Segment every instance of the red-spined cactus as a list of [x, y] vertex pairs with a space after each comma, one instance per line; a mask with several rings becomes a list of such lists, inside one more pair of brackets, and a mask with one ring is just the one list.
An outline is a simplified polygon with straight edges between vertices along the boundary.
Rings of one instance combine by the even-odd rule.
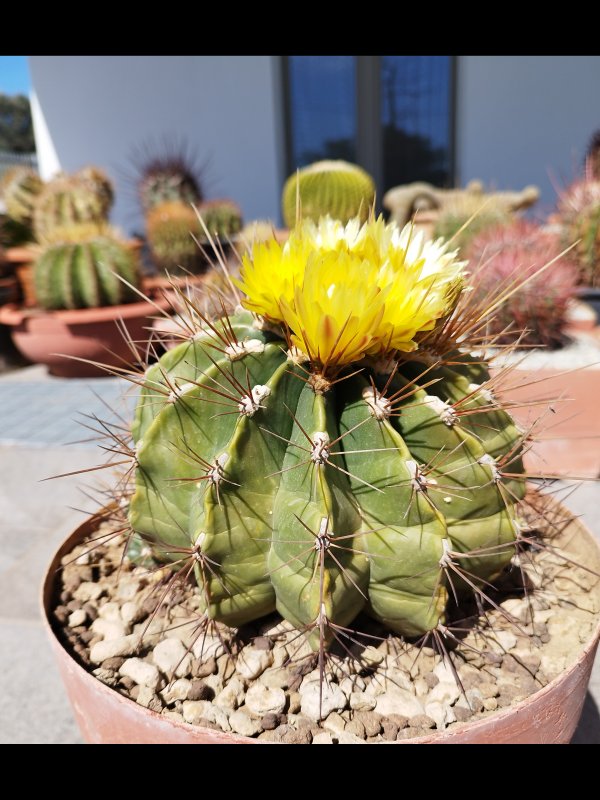
[[473, 277], [473, 291], [478, 298], [489, 297], [503, 286], [507, 299], [491, 314], [487, 323], [489, 333], [495, 335], [497, 344], [509, 344], [519, 340], [522, 345], [558, 346], [563, 342], [567, 308], [575, 292], [577, 272], [568, 255], [561, 257], [541, 272], [543, 266], [557, 258], [561, 252], [560, 238], [529, 221], [517, 221], [508, 226], [499, 226], [482, 232], [472, 242], [467, 252]]

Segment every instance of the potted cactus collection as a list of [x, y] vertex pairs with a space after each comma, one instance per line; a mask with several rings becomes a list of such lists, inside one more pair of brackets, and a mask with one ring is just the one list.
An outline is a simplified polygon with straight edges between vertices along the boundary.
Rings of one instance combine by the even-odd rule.
[[274, 238], [256, 243], [244, 257], [234, 291], [236, 310], [210, 316], [199, 310], [182, 343], [130, 379], [141, 388], [129, 438], [120, 427], [112, 433], [121, 464], [111, 501], [66, 541], [48, 570], [43, 597], [55, 652], [83, 734], [93, 742], [375, 743], [380, 742], [565, 742], [575, 730], [600, 632], [600, 552], [592, 537], [552, 498], [536, 491], [521, 462], [529, 441], [502, 400], [502, 376], [492, 376], [479, 353], [487, 338], [481, 318], [500, 301], [503, 287], [478, 300], [460, 254], [444, 241], [428, 242], [409, 225], [402, 229], [381, 219], [339, 221], [300, 219], [283, 246]]
[[[72, 175], [61, 174], [44, 185], [31, 171], [20, 169], [10, 175], [4, 189], [5, 204], [15, 220], [28, 230], [28, 245], [12, 255], [21, 260], [16, 270], [23, 288], [23, 304], [11, 303], [0, 308], [0, 322], [10, 327], [13, 343], [27, 359], [48, 365], [52, 375], [79, 376], [106, 374], [94, 361], [120, 368], [137, 359], [135, 342], [147, 340], [153, 308], [135, 292], [142, 282], [136, 253], [107, 222], [113, 199], [112, 184], [103, 172], [93, 167], [87, 167]], [[123, 329], [128, 333], [129, 341], [124, 340]]]

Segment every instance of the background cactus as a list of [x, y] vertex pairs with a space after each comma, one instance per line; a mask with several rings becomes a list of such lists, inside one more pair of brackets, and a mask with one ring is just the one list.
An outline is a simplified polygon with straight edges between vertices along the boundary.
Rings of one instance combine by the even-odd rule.
[[[467, 253], [473, 274], [472, 280], [475, 297], [482, 302], [501, 287], [511, 296], [487, 320], [487, 332], [496, 336], [496, 344], [511, 344], [517, 341], [523, 346], [532, 345], [555, 347], [564, 343], [564, 329], [567, 323], [566, 316], [569, 303], [575, 296], [577, 273], [567, 254], [553, 263], [548, 269], [540, 273], [540, 268], [558, 257], [562, 249], [558, 237], [527, 221], [515, 221], [511, 225], [491, 228], [477, 235], [470, 244]], [[510, 293], [518, 284], [518, 290]]]
[[367, 219], [372, 208], [375, 195], [374, 181], [366, 171], [356, 165], [340, 160], [316, 162], [291, 175], [285, 183], [282, 196], [282, 207], [285, 224], [290, 228], [295, 224], [297, 213], [297, 195], [299, 191], [302, 218], [317, 220], [322, 216], [328, 215], [345, 223], [351, 218], [358, 217], [362, 222]]
[[496, 201], [493, 196], [464, 192], [449, 200], [440, 213], [434, 227], [434, 238], [441, 237], [452, 242], [453, 246], [466, 249], [473, 238], [481, 232], [489, 228], [509, 224], [514, 218], [506, 209], [505, 205]]
[[[117, 305], [137, 300], [137, 293], [119, 279], [118, 275], [137, 288], [140, 282], [138, 268], [134, 254], [117, 239], [102, 228], [95, 232], [85, 225], [80, 231], [76, 226], [61, 232], [63, 241], [57, 241], [45, 248], [37, 259], [34, 269], [34, 280], [38, 304], [45, 309], [69, 309]], [[56, 238], [61, 239], [57, 232]]]
[[101, 223], [107, 220], [114, 199], [112, 184], [105, 174], [96, 168], [88, 167], [71, 176], [61, 174], [44, 186], [36, 201], [34, 212], [34, 228], [37, 239], [43, 241], [54, 229], [85, 222]]
[[[401, 233], [372, 222], [373, 238], [361, 239], [357, 220], [340, 235], [336, 227], [314, 232], [305, 227], [282, 248], [274, 242], [258, 246], [242, 268], [243, 303], [269, 322], [266, 326], [247, 310], [203, 328], [147, 369], [132, 431], [136, 446], [136, 486], [129, 512], [132, 530], [151, 546], [156, 559], [195, 576], [207, 618], [237, 626], [275, 610], [308, 636], [314, 649], [322, 649], [364, 609], [398, 633], [411, 637], [435, 630], [444, 622], [449, 596], [480, 580], [492, 581], [511, 559], [518, 528], [515, 502], [525, 494], [519, 452], [522, 435], [493, 394], [489, 374], [481, 363], [458, 351], [448, 316], [462, 288], [461, 265], [436, 242], [426, 245], [407, 228]], [[364, 276], [371, 266], [373, 281], [387, 281], [382, 292]], [[350, 293], [358, 307], [355, 317]]]
[[153, 259], [159, 269], [175, 274], [186, 272], [197, 273], [206, 266], [206, 260], [194, 238], [199, 239], [203, 237], [203, 230], [194, 209], [182, 202], [164, 202], [154, 207], [147, 215], [146, 224], [147, 237]]
[[17, 222], [27, 226], [31, 224], [32, 220], [34, 204], [43, 186], [43, 182], [33, 170], [25, 167], [15, 167], [7, 172], [3, 178], [0, 193], [4, 200], [8, 216]]
[[[241, 210], [237, 204], [230, 200], [226, 199], [214, 199], [216, 200], [206, 201], [199, 206], [198, 210], [211, 235], [220, 238], [226, 239], [240, 232], [242, 228], [242, 215]], [[206, 238], [203, 230], [202, 238]]]
[[559, 201], [559, 212], [563, 228], [563, 247], [576, 243], [571, 255], [578, 270], [580, 283], [592, 287], [600, 287], [600, 181], [588, 176], [571, 184], [561, 195]]
[[138, 193], [143, 210], [147, 213], [155, 207], [168, 202], [180, 202], [186, 204], [199, 204], [203, 198], [203, 193], [199, 177], [191, 161], [182, 150], [181, 154], [176, 152], [150, 157], [138, 167], [139, 175], [137, 182]]

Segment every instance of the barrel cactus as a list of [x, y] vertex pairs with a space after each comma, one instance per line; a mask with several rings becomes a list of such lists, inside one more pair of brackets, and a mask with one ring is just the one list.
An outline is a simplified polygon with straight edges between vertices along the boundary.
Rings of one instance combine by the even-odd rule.
[[1, 192], [8, 216], [19, 223], [27, 225], [31, 224], [35, 200], [41, 191], [44, 183], [33, 170], [25, 167], [15, 167], [7, 172], [3, 178], [1, 188]]
[[151, 156], [138, 166], [137, 188], [142, 208], [146, 213], [157, 206], [169, 202], [180, 202], [186, 204], [199, 204], [203, 198], [203, 193], [199, 177], [191, 161], [182, 150], [181, 154], [174, 152], [163, 155]]
[[198, 239], [203, 236], [203, 230], [194, 209], [189, 205], [177, 201], [161, 203], [151, 209], [146, 217], [146, 228], [148, 242], [154, 262], [159, 269], [168, 271], [172, 276], [182, 272], [198, 273], [207, 263], [194, 237]]
[[113, 203], [113, 190], [111, 182], [103, 172], [93, 167], [88, 167], [73, 175], [61, 174], [47, 184], [37, 198], [34, 211], [34, 229], [38, 240], [44, 240], [55, 229], [86, 222], [99, 223], [106, 221]]
[[442, 210], [435, 224], [433, 234], [434, 238], [440, 237], [452, 241], [453, 246], [463, 249], [467, 248], [474, 237], [491, 228], [509, 224], [514, 218], [507, 210], [505, 204], [494, 199], [493, 195], [488, 195], [475, 193], [461, 192], [453, 200], [449, 200]]
[[137, 261], [134, 254], [106, 229], [91, 230], [91, 226], [75, 227], [56, 232], [55, 241], [42, 251], [34, 266], [34, 280], [38, 304], [47, 310], [87, 308], [122, 304], [136, 300], [138, 296], [134, 288], [140, 283]]
[[372, 208], [375, 195], [375, 183], [367, 172], [356, 165], [340, 160], [314, 162], [288, 177], [283, 190], [282, 203], [284, 221], [288, 227], [292, 227], [299, 212], [306, 219], [317, 220], [325, 214], [345, 223], [354, 217], [359, 217], [361, 221], [366, 221]]
[[239, 206], [233, 201], [226, 199], [215, 199], [201, 204], [198, 209], [203, 221], [211, 236], [215, 236], [218, 238], [226, 239], [239, 233], [242, 227], [242, 215]]
[[444, 242], [426, 242], [408, 226], [402, 230], [381, 221], [341, 223], [325, 219], [300, 223], [283, 247], [274, 240], [257, 244], [243, 260], [238, 286], [242, 308], [217, 322], [211, 320], [146, 371], [134, 421], [136, 481], [129, 508], [131, 530], [152, 550], [155, 560], [195, 578], [205, 618], [237, 627], [277, 609], [322, 654], [362, 609], [399, 634], [412, 637], [443, 629], [449, 598], [495, 579], [512, 559], [518, 528], [517, 501], [524, 496], [519, 429], [494, 395], [486, 367], [465, 351], [468, 313], [455, 307], [466, 300], [464, 264]]

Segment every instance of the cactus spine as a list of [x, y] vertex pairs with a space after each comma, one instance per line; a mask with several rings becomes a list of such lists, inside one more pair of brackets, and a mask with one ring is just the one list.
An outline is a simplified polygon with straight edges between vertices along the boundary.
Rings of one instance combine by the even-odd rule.
[[316, 162], [291, 175], [287, 180], [283, 190], [282, 205], [285, 224], [290, 228], [294, 225], [297, 215], [297, 197], [299, 196], [302, 217], [317, 221], [321, 216], [328, 215], [344, 223], [356, 216], [362, 221], [366, 221], [373, 204], [375, 193], [375, 185], [370, 175], [364, 170], [356, 165], [341, 160]]
[[[156, 560], [180, 566], [187, 553], [207, 616], [235, 627], [275, 610], [305, 633], [315, 649], [328, 646], [337, 628], [349, 625], [363, 608], [398, 633], [412, 637], [435, 629], [444, 622], [449, 593], [476, 582], [493, 580], [511, 559], [517, 528], [516, 501], [525, 494], [519, 454], [521, 435], [509, 415], [495, 400], [486, 368], [457, 349], [445, 324], [462, 288], [462, 264], [438, 242], [426, 245], [408, 228], [401, 232], [379, 220], [360, 230], [358, 219], [342, 230], [329, 220], [312, 229], [305, 224], [282, 249], [274, 242], [258, 245], [244, 263], [240, 283], [248, 310], [208, 325], [148, 369], [132, 429], [136, 447], [136, 486], [130, 507], [131, 528], [152, 547]], [[269, 323], [257, 326], [253, 310]]]
[[47, 310], [60, 309], [72, 309], [116, 305], [137, 300], [136, 292], [120, 280], [119, 275], [134, 286], [139, 286], [139, 273], [134, 255], [114, 237], [101, 232], [96, 234], [82, 236], [79, 241], [76, 236], [65, 236], [66, 241], [54, 243], [45, 248], [35, 263], [34, 272], [35, 287], [39, 305]]

